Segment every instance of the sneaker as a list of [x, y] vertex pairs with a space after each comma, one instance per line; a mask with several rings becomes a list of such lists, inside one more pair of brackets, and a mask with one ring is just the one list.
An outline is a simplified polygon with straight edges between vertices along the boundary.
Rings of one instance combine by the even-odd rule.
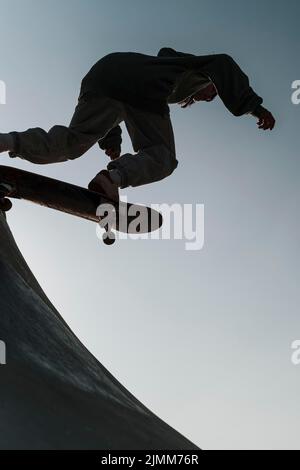
[[119, 201], [119, 189], [117, 185], [113, 183], [108, 170], [101, 170], [91, 181], [87, 187], [91, 190], [100, 193], [106, 196], [110, 199], [114, 201]]

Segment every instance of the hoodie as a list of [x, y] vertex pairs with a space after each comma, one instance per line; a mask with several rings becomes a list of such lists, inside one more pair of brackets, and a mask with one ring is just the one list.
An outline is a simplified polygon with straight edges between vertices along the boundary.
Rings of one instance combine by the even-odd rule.
[[[106, 55], [97, 62], [83, 79], [81, 86], [81, 92], [89, 91], [101, 93], [143, 110], [164, 115], [170, 112], [168, 104], [179, 102], [191, 95], [210, 82], [214, 84], [220, 98], [228, 110], [235, 116], [240, 116], [254, 111], [264, 101], [250, 86], [248, 77], [241, 69], [232, 57], [226, 54], [197, 55], [175, 51], [171, 48], [161, 48], [157, 56], [153, 56], [134, 52], [116, 52]], [[103, 150], [113, 145], [116, 149], [121, 143], [121, 128], [117, 126], [98, 142]]]

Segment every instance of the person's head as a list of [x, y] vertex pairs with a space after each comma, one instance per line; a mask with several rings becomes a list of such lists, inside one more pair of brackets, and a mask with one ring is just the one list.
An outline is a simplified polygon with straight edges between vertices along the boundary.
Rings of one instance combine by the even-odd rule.
[[184, 108], [191, 105], [197, 101], [204, 101], [209, 102], [213, 100], [218, 94], [216, 89], [213, 83], [211, 82], [205, 87], [201, 89], [192, 95], [181, 102], [179, 103], [183, 103], [182, 108]]

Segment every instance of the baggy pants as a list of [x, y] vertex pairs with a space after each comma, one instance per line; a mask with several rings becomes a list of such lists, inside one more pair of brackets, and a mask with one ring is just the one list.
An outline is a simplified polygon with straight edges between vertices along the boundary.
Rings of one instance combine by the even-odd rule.
[[121, 187], [145, 185], [163, 179], [172, 173], [178, 164], [176, 157], [173, 129], [169, 114], [161, 115], [139, 109], [121, 101], [113, 99], [102, 94], [87, 91], [80, 94], [77, 105], [69, 126], [56, 125], [47, 132], [40, 128], [31, 128], [23, 132], [11, 132], [15, 142], [15, 151], [10, 153], [10, 157], [19, 157], [38, 164], [47, 164], [75, 159], [81, 156], [96, 143], [107, 135], [109, 131], [124, 121], [131, 140], [133, 148], [136, 154], [125, 153], [115, 160], [109, 162], [107, 169], [117, 169], [121, 176]]

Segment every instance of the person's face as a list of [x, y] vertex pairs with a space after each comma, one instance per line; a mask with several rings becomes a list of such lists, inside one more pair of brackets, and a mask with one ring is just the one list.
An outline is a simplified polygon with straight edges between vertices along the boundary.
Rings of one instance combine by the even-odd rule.
[[206, 101], [208, 102], [213, 100], [217, 95], [217, 91], [213, 83], [211, 83], [206, 87], [202, 89], [193, 95], [193, 99], [196, 101]]

